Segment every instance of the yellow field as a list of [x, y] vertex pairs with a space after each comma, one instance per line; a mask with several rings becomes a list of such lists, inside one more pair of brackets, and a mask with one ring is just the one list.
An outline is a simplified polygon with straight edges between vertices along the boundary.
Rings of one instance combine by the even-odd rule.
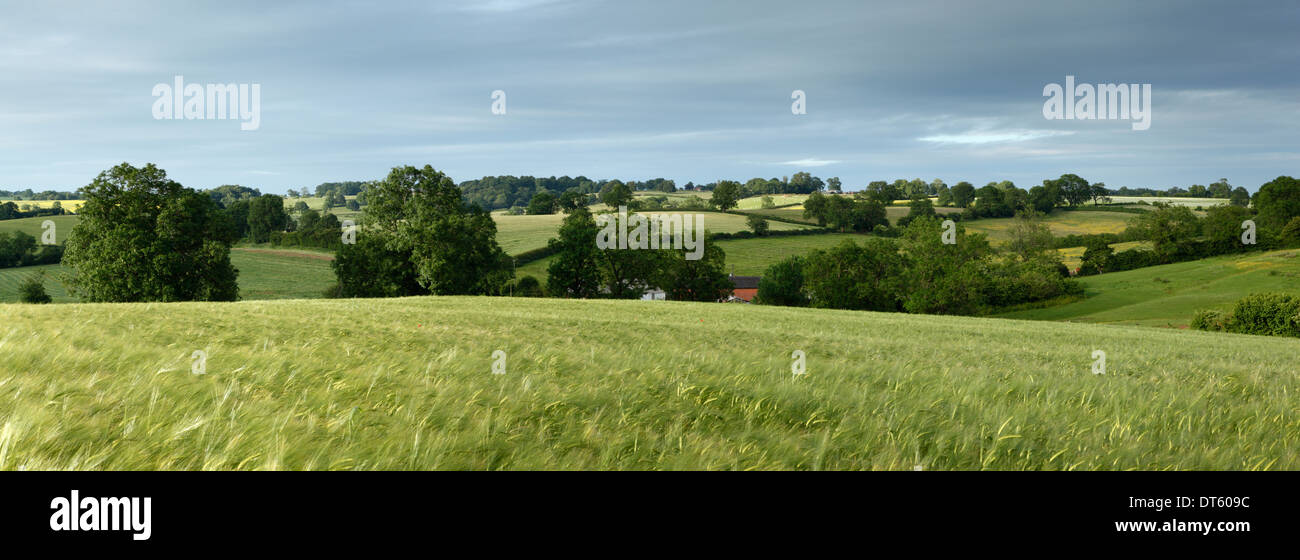
[[34, 208], [51, 208], [56, 201], [66, 210], [74, 213], [85, 201], [80, 199], [76, 200], [49, 201], [43, 200], [37, 201], [6, 199], [0, 199], [0, 203], [11, 201], [18, 205], [20, 209], [25, 205], [29, 205]]
[[[1059, 212], [1044, 218], [1044, 223], [1048, 225], [1054, 235], [1061, 236], [1079, 234], [1119, 233], [1126, 229], [1128, 222], [1136, 215], [1117, 212], [1085, 211], [1072, 211], [1068, 212]], [[971, 221], [964, 224], [968, 232], [977, 233], [986, 233], [995, 245], [1009, 237], [1009, 232], [1017, 218], [993, 218]]]

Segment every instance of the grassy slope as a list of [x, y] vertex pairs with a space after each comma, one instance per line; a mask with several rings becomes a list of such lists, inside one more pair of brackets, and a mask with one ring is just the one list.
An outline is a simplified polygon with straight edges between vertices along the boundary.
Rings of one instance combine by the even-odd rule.
[[65, 216], [52, 216], [4, 220], [0, 220], [0, 233], [9, 233], [15, 231], [22, 231], [36, 238], [39, 244], [43, 232], [42, 223], [47, 220], [53, 221], [55, 225], [56, 243], [63, 243], [74, 228], [78, 220], [77, 216], [63, 215]]
[[1253, 292], [1274, 291], [1300, 294], [1300, 259], [1296, 250], [1219, 257], [1088, 277], [1080, 279], [1087, 293], [1086, 299], [1060, 306], [1009, 313], [1003, 317], [1137, 325], [1186, 327], [1196, 310], [1207, 308], [1230, 310], [1235, 301]]
[[[773, 469], [1131, 469], [1300, 469], [1300, 396], [1296, 390], [1300, 340], [1094, 325], [666, 302], [526, 300], [503, 298], [409, 298], [384, 300], [38, 306], [0, 305], [0, 469], [521, 469], [534, 468]], [[792, 379], [789, 358], [794, 349], [806, 351], [808, 376]], [[206, 375], [191, 375], [191, 355], [197, 348], [207, 351]], [[490, 374], [493, 350], [508, 351], [506, 375]], [[1108, 354], [1108, 374], [1089, 373], [1095, 348]]]

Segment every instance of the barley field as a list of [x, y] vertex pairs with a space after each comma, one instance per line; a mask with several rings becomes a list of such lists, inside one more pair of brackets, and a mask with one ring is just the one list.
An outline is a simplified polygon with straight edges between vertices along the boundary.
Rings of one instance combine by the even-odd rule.
[[[474, 297], [424, 297], [383, 300], [254, 301], [232, 303], [0, 305], [0, 469], [321, 469], [964, 469], [1300, 469], [1300, 394], [1297, 382], [1300, 340], [1134, 327], [671, 302], [538, 300]], [[1106, 351], [1106, 374], [1091, 373], [1094, 350]], [[806, 354], [806, 375], [792, 375], [792, 352]], [[505, 352], [500, 374], [493, 374], [496, 350]]]

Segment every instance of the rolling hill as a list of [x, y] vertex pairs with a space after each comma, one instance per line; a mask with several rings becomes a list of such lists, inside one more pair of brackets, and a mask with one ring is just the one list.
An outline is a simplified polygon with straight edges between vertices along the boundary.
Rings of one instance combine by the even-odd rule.
[[1012, 318], [1186, 328], [1196, 310], [1211, 308], [1229, 312], [1236, 300], [1255, 292], [1270, 291], [1300, 294], [1300, 253], [1295, 250], [1232, 255], [1085, 277], [1079, 280], [1085, 289], [1086, 298], [1059, 306], [1010, 312], [998, 316]]

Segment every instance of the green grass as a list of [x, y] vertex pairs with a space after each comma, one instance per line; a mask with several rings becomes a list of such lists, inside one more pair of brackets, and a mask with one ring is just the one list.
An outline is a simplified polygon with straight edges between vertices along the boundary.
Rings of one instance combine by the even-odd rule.
[[[861, 243], [865, 236], [858, 234], [824, 234], [783, 237], [771, 237], [743, 239], [719, 240], [718, 245], [726, 252], [726, 271], [741, 275], [761, 275], [767, 267], [791, 256], [804, 255], [816, 249], [826, 249], [837, 245], [845, 240], [851, 239]], [[553, 257], [548, 257], [520, 266], [516, 271], [517, 278], [527, 275], [535, 276], [544, 284], [548, 276], [547, 269]]]
[[[1124, 205], [1135, 204], [1139, 202], [1144, 202], [1151, 203], [1160, 202], [1176, 206], [1189, 206], [1191, 207], [1202, 206], [1208, 207], [1229, 204], [1229, 199], [1219, 198], [1163, 197], [1131, 196], [1111, 196], [1111, 204], [1120, 204]], [[1090, 201], [1084, 204], [1092, 204]]]
[[62, 215], [4, 220], [0, 220], [0, 233], [9, 233], [15, 231], [22, 231], [36, 238], [39, 244], [42, 234], [46, 231], [42, 227], [42, 223], [47, 220], [53, 221], [55, 228], [56, 243], [63, 243], [74, 228], [79, 218], [74, 215]]
[[13, 268], [0, 268], [0, 303], [13, 303], [19, 301], [19, 288], [27, 279], [32, 274], [44, 273], [43, 285], [47, 294], [51, 296], [53, 303], [60, 303], [75, 302], [76, 298], [69, 295], [59, 279], [62, 267], [56, 264]]
[[[509, 216], [503, 213], [493, 213], [493, 217], [497, 224], [497, 242], [507, 254], [517, 254], [524, 251], [545, 247], [549, 239], [554, 238], [566, 214]], [[664, 213], [685, 213], [702, 215], [706, 229], [713, 232], [728, 233], [749, 230], [745, 216], [715, 212], [697, 211], [663, 210], [665, 211], [644, 211], [645, 214]], [[806, 226], [773, 221], [769, 221], [769, 228], [774, 231], [801, 229], [807, 229]]]
[[[247, 300], [305, 298], [320, 298], [326, 288], [337, 281], [330, 265], [332, 254], [308, 250], [286, 249], [236, 248], [231, 251], [231, 264], [239, 270], [238, 280], [241, 298]], [[61, 277], [65, 269], [60, 264], [0, 269], [0, 303], [19, 302], [18, 287], [32, 272], [45, 271], [45, 286], [55, 303], [76, 302], [77, 298], [70, 296], [62, 284]]]
[[[1118, 212], [1092, 211], [1059, 211], [1043, 218], [1043, 222], [1049, 227], [1055, 236], [1078, 234], [1121, 233], [1136, 215]], [[1018, 218], [987, 218], [962, 223], [969, 233], [987, 233], [990, 241], [997, 244], [1008, 239], [1010, 230]]]
[[[1295, 469], [1300, 467], [1300, 395], [1296, 391], [1300, 340], [1130, 327], [672, 302], [533, 300], [504, 298], [428, 297], [381, 300], [260, 301], [235, 303], [2, 305], [0, 329], [0, 469], [897, 469]], [[808, 375], [791, 377], [791, 352], [805, 351]], [[1092, 352], [1107, 352], [1107, 374], [1091, 374]], [[495, 350], [508, 352], [505, 375], [490, 373]], [[190, 373], [195, 350], [207, 352], [204, 376]]]
[[1086, 298], [1075, 302], [1053, 307], [1012, 312], [1000, 316], [1013, 318], [1185, 328], [1197, 310], [1209, 308], [1230, 311], [1236, 300], [1255, 292], [1270, 291], [1300, 294], [1300, 253], [1290, 250], [1227, 256], [1085, 277], [1079, 280], [1086, 290]]

